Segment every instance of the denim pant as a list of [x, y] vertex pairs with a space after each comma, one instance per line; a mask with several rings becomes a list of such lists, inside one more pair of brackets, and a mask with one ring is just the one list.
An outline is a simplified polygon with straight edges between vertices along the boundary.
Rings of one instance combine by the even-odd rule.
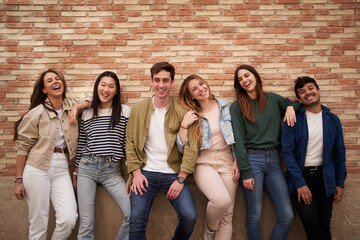
[[[147, 178], [149, 186], [146, 188], [147, 192], [143, 192], [143, 195], [135, 195], [132, 191], [130, 200], [131, 204], [131, 209], [130, 240], [142, 240], [146, 239], [146, 226], [151, 206], [156, 193], [158, 190], [162, 190], [166, 196], [171, 185], [177, 178], [178, 174], [167, 174], [158, 172], [142, 171], [142, 174]], [[189, 239], [194, 229], [196, 221], [196, 209], [192, 193], [187, 183], [184, 183], [184, 188], [177, 198], [173, 200], [169, 200], [176, 212], [179, 219], [179, 222], [174, 234], [173, 240]]]
[[296, 190], [291, 196], [292, 200], [304, 227], [308, 240], [331, 240], [330, 221], [331, 221], [333, 202], [333, 194], [326, 197], [326, 192], [323, 177], [323, 173], [322, 169], [313, 172], [303, 171], [303, 175], [307, 185], [311, 191], [312, 197], [312, 201], [310, 205], [305, 204], [301, 198], [300, 204], [298, 201], [298, 195]]
[[67, 158], [66, 154], [62, 153], [53, 153], [50, 165], [48, 170], [44, 171], [29, 165], [25, 165], [23, 176], [24, 186], [26, 194], [26, 198], [29, 208], [29, 220], [30, 224], [29, 231], [29, 240], [38, 239], [45, 240], [47, 235], [48, 217], [49, 215], [50, 199], [56, 213], [56, 225], [51, 239], [67, 239], [71, 233], [76, 224], [77, 216], [77, 208], [75, 196], [70, 177]]
[[129, 238], [130, 218], [130, 202], [126, 190], [126, 183], [120, 173], [120, 162], [111, 161], [111, 159], [106, 157], [98, 157], [91, 155], [82, 155], [78, 171], [77, 180], [77, 189], [79, 209], [80, 219], [78, 239], [94, 239], [94, 210], [96, 189], [97, 183], [101, 183], [107, 190], [122, 210], [124, 214], [124, 220], [116, 238], [118, 240], [126, 240]]
[[241, 183], [243, 190], [247, 213], [246, 220], [246, 224], [248, 239], [253, 240], [261, 240], [260, 220], [261, 216], [262, 201], [263, 185], [275, 208], [277, 219], [271, 235], [271, 239], [276, 240], [285, 240], [287, 237], [290, 225], [293, 219], [293, 212], [286, 181], [281, 168], [279, 154], [277, 150], [250, 150], [249, 148], [247, 155], [252, 168], [252, 172], [255, 184], [254, 191], [244, 188], [241, 178]]

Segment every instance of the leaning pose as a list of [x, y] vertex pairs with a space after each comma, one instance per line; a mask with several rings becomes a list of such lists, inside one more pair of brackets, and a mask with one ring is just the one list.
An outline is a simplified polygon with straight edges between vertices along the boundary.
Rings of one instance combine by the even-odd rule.
[[235, 159], [233, 156], [232, 146], [234, 139], [229, 108], [230, 104], [227, 100], [214, 97], [207, 82], [197, 75], [190, 75], [184, 81], [181, 86], [179, 94], [180, 102], [185, 108], [191, 110], [184, 116], [177, 141], [181, 151], [183, 151], [189, 126], [193, 124], [195, 133], [200, 151], [196, 161], [195, 170], [193, 174], [196, 184], [209, 200], [206, 212], [206, 223], [204, 233], [204, 239], [232, 240], [232, 224], [233, 210], [238, 183], [240, 175]]
[[128, 106], [121, 104], [121, 96], [119, 79], [115, 73], [107, 71], [99, 75], [95, 82], [93, 94], [93, 101], [91, 107], [83, 112], [80, 127], [79, 143], [77, 153], [75, 165], [76, 166], [73, 180], [77, 189], [80, 219], [78, 239], [94, 239], [94, 206], [97, 183], [102, 184], [114, 199], [122, 210], [125, 217], [121, 227], [116, 238], [118, 240], [125, 240], [129, 238], [130, 204], [126, 191], [126, 182], [121, 175], [120, 162], [124, 161], [125, 155], [126, 127], [128, 118], [130, 114], [130, 109]]
[[295, 120], [295, 114], [294, 109], [299, 110], [301, 104], [293, 102], [274, 93], [267, 93], [263, 91], [261, 78], [257, 71], [252, 67], [248, 65], [242, 65], [236, 69], [234, 77], [234, 86], [236, 94], [236, 101], [232, 104], [230, 109], [235, 139], [235, 144], [234, 146], [238, 167], [241, 172], [241, 183], [243, 190], [246, 207], [246, 226], [248, 238], [256, 240], [261, 239], [260, 221], [261, 215], [263, 186], [264, 187], [272, 202], [275, 208], [277, 219], [271, 234], [271, 239], [278, 240], [286, 239], [288, 234], [289, 228], [293, 218], [293, 213], [285, 179], [280, 164], [279, 152], [282, 117], [293, 125]]
[[16, 173], [14, 193], [18, 200], [22, 200], [26, 199], [29, 209], [29, 239], [46, 239], [50, 200], [56, 212], [56, 225], [51, 239], [67, 239], [75, 226], [77, 218], [77, 206], [69, 172], [69, 165], [68, 161], [75, 159], [78, 137], [78, 127], [76, 124], [76, 116], [78, 111], [90, 105], [88, 100], [81, 102], [72, 98], [66, 98], [67, 85], [62, 74], [54, 69], [50, 69], [43, 72], [35, 83], [30, 100], [30, 107], [28, 112], [15, 125], [15, 130], [14, 139], [16, 140], [17, 152]]

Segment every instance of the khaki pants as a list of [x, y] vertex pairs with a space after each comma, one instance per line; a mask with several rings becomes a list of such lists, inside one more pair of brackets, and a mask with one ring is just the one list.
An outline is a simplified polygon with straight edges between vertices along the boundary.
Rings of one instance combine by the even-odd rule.
[[209, 200], [206, 213], [206, 221], [211, 230], [216, 230], [215, 239], [222, 240], [230, 240], [232, 236], [232, 221], [235, 198], [238, 185], [238, 181], [233, 182], [232, 168], [234, 160], [230, 150], [202, 150], [196, 161], [195, 171], [193, 175], [196, 183], [198, 187]]

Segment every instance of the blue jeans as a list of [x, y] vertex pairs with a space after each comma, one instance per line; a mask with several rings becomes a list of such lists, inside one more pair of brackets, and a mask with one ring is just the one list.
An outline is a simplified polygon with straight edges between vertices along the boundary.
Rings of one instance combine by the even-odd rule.
[[[148, 188], [146, 188], [147, 192], [143, 192], [143, 195], [135, 195], [132, 191], [130, 200], [131, 204], [131, 209], [130, 236], [130, 240], [141, 240], [146, 239], [146, 226], [151, 206], [156, 193], [158, 190], [162, 190], [166, 196], [171, 185], [177, 178], [178, 174], [167, 174], [158, 172], [142, 171], [142, 174], [148, 179]], [[178, 197], [173, 200], [169, 200], [171, 204], [174, 208], [178, 216], [179, 222], [174, 234], [173, 240], [189, 239], [194, 229], [197, 217], [195, 204], [192, 193], [187, 183], [184, 183], [184, 188]]]
[[294, 216], [285, 178], [281, 168], [279, 154], [277, 150], [253, 150], [249, 149], [247, 155], [252, 168], [252, 173], [255, 184], [254, 191], [244, 188], [241, 178], [241, 183], [243, 190], [247, 213], [246, 218], [246, 224], [248, 239], [253, 240], [261, 240], [260, 220], [261, 216], [262, 201], [263, 185], [275, 208], [277, 219], [271, 235], [271, 239], [276, 240], [286, 240], [290, 226]]
[[111, 159], [107, 157], [98, 157], [91, 155], [82, 155], [78, 171], [77, 180], [77, 190], [80, 220], [78, 236], [78, 239], [94, 239], [94, 206], [97, 183], [101, 183], [107, 190], [117, 203], [124, 213], [124, 220], [116, 238], [118, 240], [126, 240], [129, 238], [130, 218], [131, 213], [130, 208], [130, 202], [126, 190], [126, 183], [120, 173], [120, 162], [111, 161]]

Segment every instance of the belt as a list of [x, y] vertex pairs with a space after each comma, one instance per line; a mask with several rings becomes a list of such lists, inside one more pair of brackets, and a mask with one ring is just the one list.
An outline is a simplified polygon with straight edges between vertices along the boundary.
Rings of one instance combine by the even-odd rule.
[[65, 149], [59, 147], [55, 147], [53, 152], [60, 153], [66, 153], [67, 152], [67, 148], [63, 148]]
[[271, 147], [267, 148], [250, 148], [247, 150], [252, 150], [257, 151], [261, 150], [266, 151], [271, 151], [278, 150], [278, 147]]
[[318, 166], [310, 166], [304, 167], [303, 171], [307, 171], [311, 172], [318, 171], [322, 170], [322, 165]]

